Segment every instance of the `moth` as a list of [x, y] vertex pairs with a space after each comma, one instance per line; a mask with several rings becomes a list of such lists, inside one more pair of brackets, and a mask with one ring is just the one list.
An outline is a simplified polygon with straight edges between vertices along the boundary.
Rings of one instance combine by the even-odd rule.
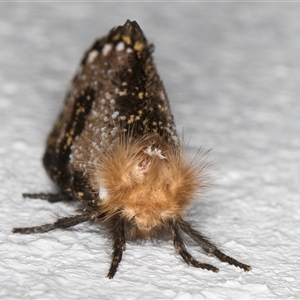
[[84, 56], [67, 94], [64, 106], [48, 138], [43, 163], [47, 172], [59, 189], [59, 193], [23, 194], [24, 197], [45, 199], [51, 202], [79, 200], [80, 208], [74, 215], [59, 217], [54, 223], [24, 228], [14, 228], [12, 232], [24, 234], [42, 233], [57, 229], [65, 229], [86, 222], [104, 226], [108, 235], [112, 242], [112, 260], [107, 277], [113, 278], [121, 260], [128, 239], [133, 241], [150, 239], [173, 240], [175, 250], [188, 265], [217, 272], [218, 268], [206, 263], [199, 262], [188, 252], [185, 246], [187, 235], [209, 255], [213, 255], [222, 261], [249, 271], [251, 267], [228, 256], [222, 252], [206, 237], [182, 218], [187, 207], [207, 185], [204, 174], [206, 166], [197, 154], [192, 157], [186, 154], [177, 133], [166, 92], [157, 72], [152, 58], [153, 46], [147, 40], [137, 22], [127, 20], [124, 25], [114, 28], [104, 37], [96, 41]]

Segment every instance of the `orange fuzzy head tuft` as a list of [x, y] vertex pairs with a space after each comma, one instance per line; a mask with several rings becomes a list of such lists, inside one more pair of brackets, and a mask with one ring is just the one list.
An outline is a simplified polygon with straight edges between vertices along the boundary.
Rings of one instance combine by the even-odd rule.
[[103, 152], [99, 152], [99, 160], [92, 168], [92, 173], [89, 177], [91, 181], [90, 185], [97, 190], [99, 189], [99, 196], [101, 193], [101, 210], [104, 210], [107, 216], [112, 216], [117, 212], [133, 225], [139, 231], [145, 235], [156, 227], [162, 225], [168, 220], [172, 220], [178, 218], [182, 213], [184, 209], [196, 195], [199, 190], [207, 185], [203, 172], [205, 165], [200, 165], [199, 154], [193, 158], [189, 158], [184, 155], [181, 146], [167, 144], [159, 135], [149, 135], [138, 139], [128, 138], [124, 139], [120, 138]]

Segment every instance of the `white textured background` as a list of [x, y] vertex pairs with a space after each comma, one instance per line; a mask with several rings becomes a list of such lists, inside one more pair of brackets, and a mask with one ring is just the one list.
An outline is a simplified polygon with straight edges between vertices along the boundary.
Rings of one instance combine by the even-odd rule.
[[[78, 3], [0, 3], [0, 258], [0, 298], [77, 299], [99, 298], [108, 299], [299, 299], [300, 279], [300, 253], [299, 249], [300, 223], [299, 185], [300, 139], [299, 129], [300, 113], [300, 3]], [[188, 247], [199, 260], [211, 263], [220, 268], [219, 274], [189, 267], [174, 253], [172, 243], [129, 243], [115, 279], [109, 281], [105, 276], [109, 268], [111, 247], [104, 237], [102, 229], [80, 225], [71, 230], [26, 236], [11, 233], [11, 227], [43, 224], [54, 220], [53, 213], [72, 212], [74, 208], [63, 203], [52, 204], [39, 200], [22, 199], [21, 192], [53, 191], [54, 187], [44, 172], [41, 162], [46, 137], [62, 105], [67, 86], [84, 52], [96, 38], [105, 35], [111, 27], [123, 24], [127, 18], [138, 21], [148, 39], [156, 45], [155, 57], [159, 72], [165, 83], [179, 130], [184, 129], [191, 151], [201, 146], [213, 149], [210, 158], [215, 159], [218, 168], [215, 186], [207, 191], [205, 201], [197, 203], [187, 212], [190, 218], [227, 253], [253, 266], [253, 271], [248, 273], [206, 256], [194, 245]]]

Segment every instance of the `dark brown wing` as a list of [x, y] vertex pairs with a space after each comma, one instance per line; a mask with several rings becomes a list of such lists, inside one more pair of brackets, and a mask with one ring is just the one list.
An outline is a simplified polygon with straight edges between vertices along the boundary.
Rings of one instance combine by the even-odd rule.
[[120, 132], [129, 133], [135, 137], [142, 136], [149, 133], [159, 133], [167, 142], [176, 143], [177, 135], [167, 96], [162, 83], [158, 75], [151, 55], [153, 47], [148, 43], [142, 31], [137, 23], [128, 20], [124, 25], [112, 29], [106, 37], [96, 41], [92, 47], [87, 51], [75, 76], [67, 96], [64, 108], [48, 139], [46, 151], [44, 158], [44, 164], [51, 178], [64, 190], [74, 191], [76, 196], [86, 194], [90, 187], [86, 186], [84, 163], [81, 169], [74, 171], [73, 159], [76, 155], [76, 161], [93, 161], [97, 159], [93, 151], [92, 142], [98, 150], [104, 145], [110, 144]]

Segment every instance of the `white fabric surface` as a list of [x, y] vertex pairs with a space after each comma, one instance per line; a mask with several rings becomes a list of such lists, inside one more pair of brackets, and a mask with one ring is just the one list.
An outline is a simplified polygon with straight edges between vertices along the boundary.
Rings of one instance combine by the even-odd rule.
[[[300, 67], [300, 3], [57, 3], [0, 3], [0, 206], [0, 298], [63, 299], [287, 299], [299, 299], [300, 263], [299, 239], [300, 233], [299, 175], [300, 147], [299, 123]], [[187, 266], [173, 250], [172, 242], [136, 244], [129, 243], [116, 277], [112, 281], [105, 277], [109, 267], [111, 248], [101, 229], [83, 224], [72, 229], [28, 236], [11, 233], [11, 227], [32, 226], [54, 221], [54, 214], [72, 213], [75, 208], [64, 203], [51, 204], [41, 200], [22, 199], [22, 192], [51, 192], [55, 188], [43, 169], [41, 162], [46, 137], [61, 108], [67, 87], [84, 52], [96, 39], [106, 34], [111, 27], [124, 23], [127, 18], [138, 21], [148, 39], [157, 46], [154, 55], [159, 72], [165, 84], [179, 131], [183, 130], [191, 152], [201, 146], [212, 149], [209, 160], [215, 160], [215, 185], [207, 191], [203, 200], [196, 203], [188, 210], [187, 216], [226, 253], [252, 266], [253, 270], [249, 273], [207, 257], [192, 243], [189, 248], [196, 258], [221, 268], [218, 274]]]

